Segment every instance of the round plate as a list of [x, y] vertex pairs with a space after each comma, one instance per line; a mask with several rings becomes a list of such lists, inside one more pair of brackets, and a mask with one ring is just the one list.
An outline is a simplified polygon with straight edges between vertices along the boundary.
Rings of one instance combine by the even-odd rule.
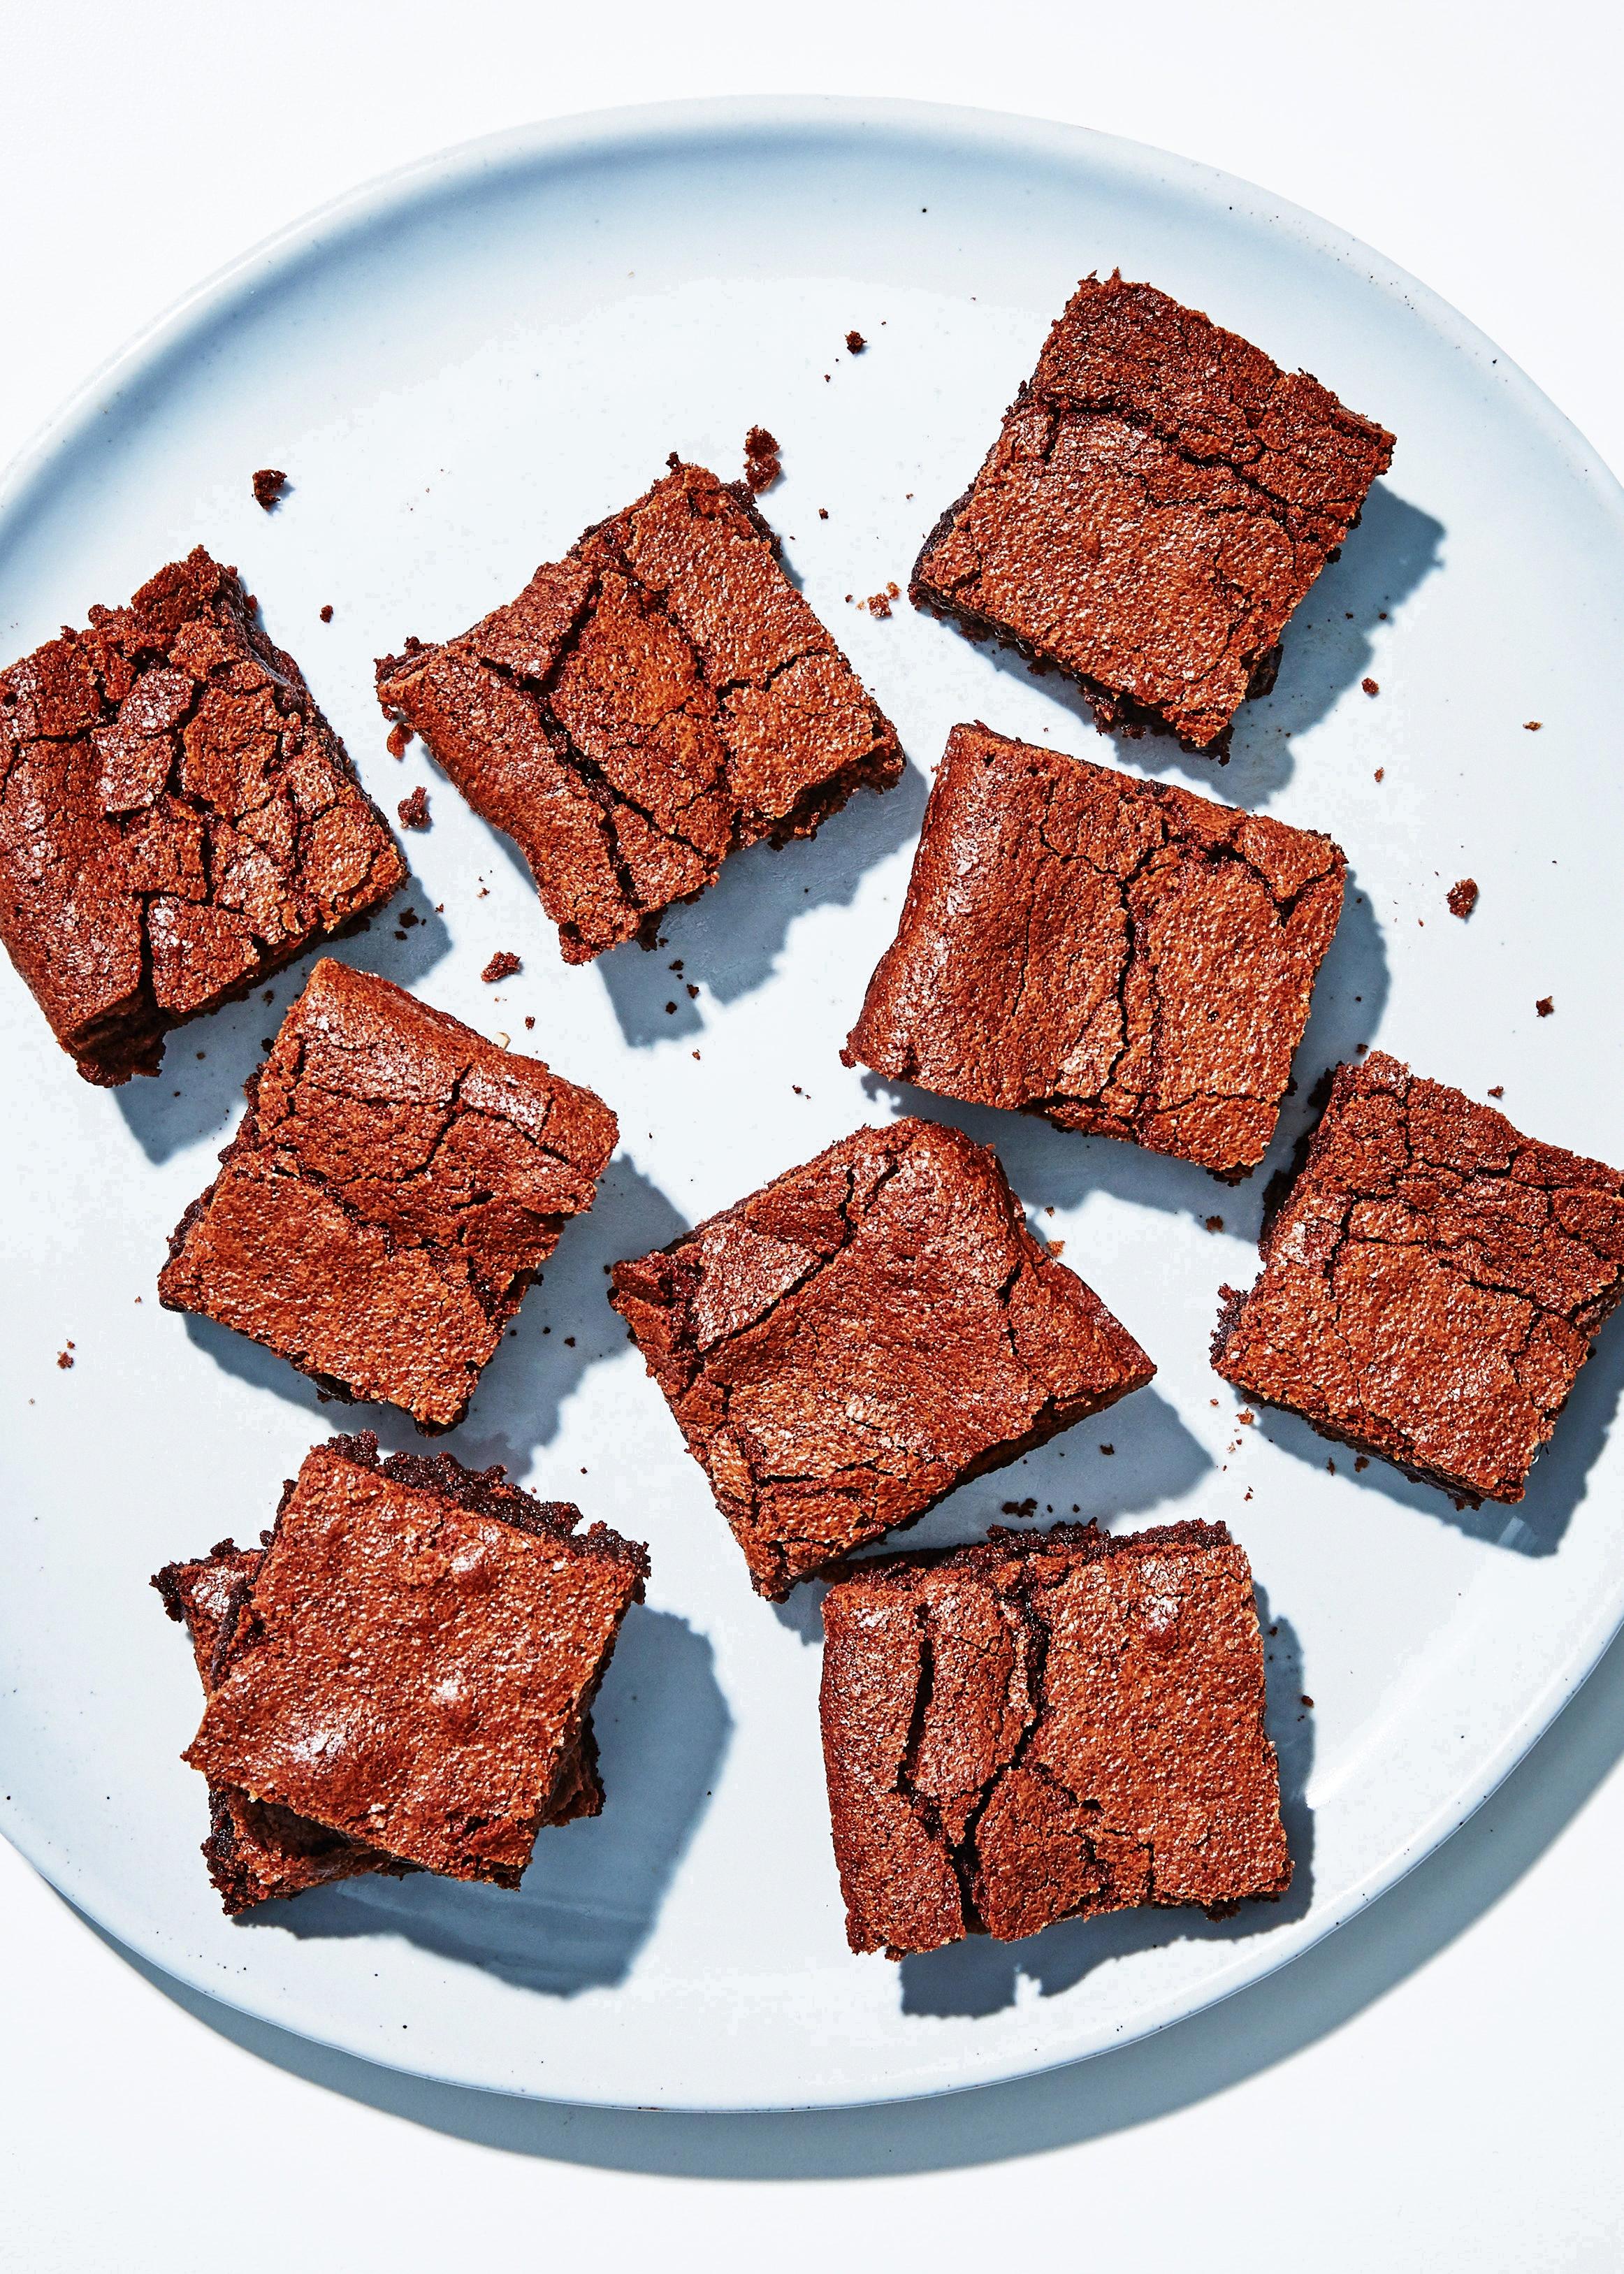
[[[192, 1984], [289, 2029], [432, 2077], [587, 2103], [750, 2109], [885, 2099], [1004, 2078], [1118, 2044], [1219, 1999], [1323, 1936], [1448, 1834], [1528, 1748], [1599, 1654], [1624, 1611], [1623, 1448], [1608, 1440], [1624, 1349], [1605, 1335], [1519, 1509], [1472, 1512], [1267, 1413], [1249, 1426], [1207, 1362], [1221, 1281], [1248, 1282], [1265, 1185], [1301, 1130], [1320, 1069], [1372, 1042], [1505, 1109], [1538, 1137], [1610, 1158], [1622, 1148], [1612, 922], [1624, 779], [1605, 734], [1624, 636], [1624, 535], [1618, 489], [1552, 407], [1470, 327], [1359, 245], [1233, 179], [1080, 131], [911, 106], [761, 102], [642, 112], [540, 129], [458, 152], [351, 199], [247, 260], [124, 355], [14, 469], [0, 501], [0, 629], [18, 655], [198, 541], [238, 564], [386, 808], [425, 782], [433, 828], [408, 840], [416, 922], [383, 922], [339, 951], [597, 1088], [620, 1112], [624, 1147], [447, 1444], [651, 1543], [650, 1603], [630, 1617], [597, 1713], [609, 1803], [601, 1819], [545, 1834], [518, 1894], [432, 1879], [360, 1880], [225, 1922], [199, 1860], [205, 1795], [179, 1758], [200, 1706], [188, 1650], [145, 1583], [161, 1562], [259, 1532], [306, 1448], [335, 1425], [415, 1442], [398, 1413], [324, 1408], [311, 1384], [250, 1344], [156, 1306], [165, 1239], [235, 1124], [241, 1085], [304, 974], [174, 1038], [162, 1075], [108, 1095], [80, 1083], [10, 969], [0, 975], [5, 1082], [0, 1738], [5, 1827], [49, 1879], [128, 1946]], [[1009, 1499], [1126, 1525], [1198, 1514], [1228, 1520], [1252, 1555], [1269, 1624], [1271, 1711], [1297, 1868], [1289, 1898], [1221, 1923], [1169, 1911], [1064, 1924], [1018, 1946], [976, 1941], [899, 1966], [846, 1952], [816, 1731], [817, 1589], [766, 1607], [605, 1295], [604, 1273], [868, 1119], [937, 1111], [995, 1144], [1028, 1210], [1157, 1359], [1151, 1389], [943, 1504], [911, 1543], [975, 1537]], [[1333, 832], [1350, 855], [1350, 895], [1269, 1166], [1237, 1190], [1129, 1147], [896, 1095], [837, 1057], [900, 904], [929, 772], [954, 721], [974, 719]], [[371, 690], [373, 656], [461, 629], [657, 477], [673, 448], [732, 477], [755, 421], [782, 440], [786, 477], [763, 500], [795, 575], [900, 730], [913, 765], [891, 795], [860, 797], [808, 845], [746, 855], [666, 927], [666, 948], [567, 970], [518, 862], [413, 748], [396, 764]], [[1147, 740], [1111, 751], [1068, 688], [901, 606], [886, 620], [853, 603], [905, 578], [921, 534], [967, 479], [1077, 277], [1116, 266], [1201, 307], [1398, 433], [1395, 470], [1289, 629], [1277, 689], [1244, 710], [1225, 769]], [[253, 504], [249, 474], [269, 463], [293, 480], [274, 516]], [[477, 975], [505, 947], [524, 968], [494, 992]], [[1468, 873], [1483, 898], [1464, 924], [1444, 897]]]

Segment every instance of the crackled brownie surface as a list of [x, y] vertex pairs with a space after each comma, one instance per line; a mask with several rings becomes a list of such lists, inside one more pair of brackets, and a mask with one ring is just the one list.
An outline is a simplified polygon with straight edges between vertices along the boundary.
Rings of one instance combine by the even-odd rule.
[[426, 1428], [458, 1421], [523, 1293], [570, 1216], [587, 1209], [618, 1136], [615, 1117], [592, 1092], [561, 1080], [539, 1061], [501, 1049], [387, 982], [323, 958], [285, 1020], [269, 1056], [248, 1086], [249, 1109], [213, 1184], [177, 1226], [158, 1288], [167, 1307], [199, 1312], [261, 1342], [343, 1395], [404, 1405]]
[[1229, 1291], [1213, 1348], [1216, 1370], [1247, 1395], [1297, 1412], [1316, 1427], [1469, 1500], [1520, 1501], [1532, 1461], [1552, 1431], [1598, 1329], [1624, 1291], [1624, 1179], [1613, 1168], [1525, 1138], [1501, 1115], [1378, 1052], [1339, 1070], [1301, 1172], [1264, 1239], [1262, 1273], [1246, 1295]]
[[876, 969], [843, 1058], [949, 1096], [988, 1105], [1039, 1111], [1061, 1127], [1127, 1138], [1233, 1178], [1254, 1169], [1267, 1148], [1310, 1007], [1313, 982], [1341, 912], [1345, 857], [1331, 839], [999, 735], [979, 725], [955, 727], [931, 793], [898, 932]]
[[[290, 1896], [315, 1886], [374, 1871], [397, 1875], [410, 1867], [271, 1803], [259, 1802], [237, 1787], [209, 1787], [210, 1830], [201, 1849], [228, 1916], [269, 1899]], [[234, 1630], [242, 1602], [263, 1560], [263, 1549], [239, 1550], [230, 1540], [217, 1543], [207, 1557], [168, 1564], [152, 1579], [170, 1617], [184, 1624], [206, 1695], [214, 1687], [216, 1659], [222, 1639]]]
[[157, 573], [124, 609], [93, 608], [88, 629], [64, 633], [0, 675], [0, 938], [84, 1077], [106, 1085], [157, 1071], [167, 1031], [247, 989], [311, 945], [383, 903], [406, 878], [406, 865], [292, 659], [264, 637], [237, 576], [199, 548]]
[[778, 563], [777, 542], [743, 488], [673, 459], [672, 472], [628, 509], [589, 531], [561, 561], [540, 568], [519, 598], [443, 646], [415, 645], [378, 665], [379, 697], [387, 712], [417, 732], [474, 808], [516, 840], [569, 962], [581, 962], [634, 936], [650, 945], [661, 912], [707, 886], [728, 853], [765, 838], [777, 845], [811, 832], [859, 787], [890, 787], [904, 764], [894, 732]]
[[643, 1596], [647, 1552], [600, 1525], [578, 1534], [578, 1509], [539, 1502], [508, 1482], [500, 1468], [470, 1472], [448, 1456], [379, 1455], [371, 1434], [314, 1448], [285, 1499], [186, 1759], [214, 1784], [234, 1787], [405, 1861], [455, 1877], [516, 1885], [540, 1827], [601, 1808], [589, 1710], [628, 1607]]
[[1370, 486], [1390, 463], [1394, 437], [1346, 409], [1310, 375], [1284, 373], [1260, 350], [1152, 287], [1112, 277], [1084, 280], [1056, 323], [971, 489], [943, 516], [915, 562], [911, 597], [1078, 677], [1102, 727], [1162, 725], [1198, 749], [1213, 746], [1247, 694], [1270, 683], [1282, 628], [1357, 517]]
[[1282, 1894], [1292, 1874], [1280, 1815], [1277, 1761], [1264, 1727], [1264, 1660], [1248, 1561], [1221, 1524], [1184, 1523], [1115, 1539], [1072, 1524], [1031, 1535], [996, 1527], [986, 1541], [936, 1555], [883, 1557], [846, 1568], [825, 1599], [821, 1714], [833, 1837], [853, 1950], [903, 1957], [982, 1930], [1003, 1940], [1030, 1935], [1058, 1919], [1148, 1904], [1222, 1905]]
[[757, 1592], [776, 1599], [833, 1557], [914, 1518], [961, 1482], [1011, 1460], [1150, 1380], [1152, 1362], [1087, 1286], [1032, 1238], [995, 1156], [951, 1128], [910, 1118], [856, 1133], [663, 1250], [614, 1268], [612, 1300], [625, 1317], [744, 1552]]

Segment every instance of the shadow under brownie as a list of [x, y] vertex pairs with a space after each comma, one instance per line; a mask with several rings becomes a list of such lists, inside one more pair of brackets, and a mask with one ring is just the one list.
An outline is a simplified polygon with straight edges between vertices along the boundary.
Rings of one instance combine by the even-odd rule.
[[842, 1058], [961, 1101], [1040, 1112], [1061, 1128], [1116, 1136], [1194, 1162], [1230, 1182], [1251, 1172], [1268, 1148], [1310, 1009], [1313, 983], [1341, 914], [1346, 858], [1330, 838], [995, 734], [980, 724], [955, 727], [930, 794], [898, 936], [877, 966]]
[[417, 733], [474, 809], [516, 840], [568, 963], [583, 962], [633, 937], [651, 947], [662, 913], [710, 885], [727, 855], [763, 839], [777, 846], [811, 833], [859, 787], [891, 787], [905, 763], [894, 731], [778, 561], [778, 544], [744, 486], [672, 457], [670, 473], [627, 509], [588, 531], [561, 561], [539, 568], [523, 593], [457, 638], [436, 646], [416, 642], [378, 665], [378, 696], [386, 713]]
[[1115, 1538], [1071, 1524], [1032, 1535], [996, 1527], [985, 1541], [933, 1554], [883, 1556], [841, 1568], [825, 1600], [821, 1716], [833, 1839], [853, 1949], [900, 1958], [981, 1931], [1011, 1941], [1059, 1921], [1141, 1905], [1199, 1904], [1223, 1912], [1244, 1898], [1279, 1898], [1291, 1881], [1274, 1751], [1264, 1728], [1265, 1672], [1250, 1563], [1222, 1525], [1187, 1522]]
[[199, 548], [154, 575], [123, 609], [92, 608], [88, 630], [66, 631], [0, 675], [0, 939], [84, 1078], [106, 1086], [158, 1071], [168, 1031], [243, 994], [307, 949], [383, 905], [407, 878], [405, 862], [293, 660], [265, 637], [236, 573]]
[[174, 1233], [158, 1289], [165, 1307], [198, 1313], [252, 1337], [344, 1398], [380, 1399], [405, 1407], [426, 1430], [458, 1422], [523, 1294], [571, 1216], [587, 1210], [618, 1137], [616, 1118], [594, 1093], [556, 1076], [541, 1061], [504, 1050], [387, 981], [323, 958], [286, 1016], [270, 1054], [247, 1086], [249, 1107], [214, 1182], [190, 1208]]
[[1032, 1236], [995, 1156], [955, 1130], [914, 1118], [859, 1131], [659, 1251], [614, 1266], [611, 1291], [743, 1551], [756, 1591], [777, 1600], [831, 1559], [915, 1519], [957, 1486], [1006, 1464], [1151, 1380], [1152, 1362], [1094, 1293]]
[[590, 1709], [628, 1608], [643, 1598], [647, 1550], [599, 1524], [581, 1534], [578, 1508], [539, 1502], [509, 1483], [500, 1467], [472, 1472], [449, 1456], [379, 1455], [371, 1433], [314, 1448], [285, 1494], [260, 1566], [237, 1599], [236, 1622], [213, 1662], [211, 1690], [198, 1736], [183, 1757], [214, 1786], [234, 1787], [402, 1860], [448, 1876], [516, 1886], [539, 1830], [602, 1809]]
[[1469, 1502], [1521, 1501], [1532, 1461], [1552, 1434], [1595, 1336], [1624, 1292], [1624, 1176], [1605, 1164], [1526, 1138], [1501, 1114], [1375, 1051], [1361, 1063], [1340, 1066], [1300, 1173], [1262, 1238], [1262, 1272], [1246, 1294], [1229, 1288], [1212, 1348], [1214, 1368], [1244, 1395], [1297, 1412], [1322, 1434], [1380, 1457]]
[[1370, 486], [1390, 464], [1394, 436], [1347, 408], [1308, 373], [1284, 373], [1259, 349], [1154, 288], [1113, 275], [1084, 279], [1053, 328], [971, 488], [941, 516], [917, 558], [909, 591], [915, 605], [958, 618], [974, 636], [995, 636], [1079, 680], [1102, 730], [1164, 727], [1189, 747], [1215, 754], [1241, 701], [1273, 685], [1284, 624], [1357, 519]]

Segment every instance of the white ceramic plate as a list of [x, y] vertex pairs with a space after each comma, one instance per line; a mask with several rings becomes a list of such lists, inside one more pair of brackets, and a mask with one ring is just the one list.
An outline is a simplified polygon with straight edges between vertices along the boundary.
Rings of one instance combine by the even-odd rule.
[[[1323, 1936], [1445, 1837], [1522, 1754], [1596, 1659], [1624, 1611], [1619, 1334], [1605, 1336], [1521, 1510], [1465, 1514], [1376, 1463], [1362, 1472], [1289, 1419], [1246, 1427], [1206, 1360], [1220, 1280], [1247, 1281], [1267, 1169], [1234, 1192], [1180, 1164], [1014, 1117], [933, 1107], [995, 1143], [1028, 1209], [1157, 1359], [1153, 1389], [933, 1513], [914, 1545], [976, 1536], [1008, 1497], [1127, 1525], [1196, 1514], [1227, 1519], [1250, 1550], [1272, 1623], [1271, 1696], [1298, 1874], [1289, 1899], [1220, 1924], [1172, 1912], [1062, 1926], [1018, 1947], [976, 1942], [899, 1967], [846, 1954], [818, 1758], [816, 1589], [777, 1613], [750, 1595], [741, 1559], [604, 1296], [604, 1271], [901, 1102], [836, 1056], [899, 907], [929, 769], [960, 718], [1109, 758], [1067, 689], [907, 609], [879, 621], [846, 603], [905, 577], [921, 535], [967, 478], [1071, 284], [1114, 264], [1197, 304], [1397, 431], [1395, 470], [1289, 631], [1277, 691], [1244, 712], [1227, 770], [1134, 742], [1118, 760], [1335, 833], [1355, 873], [1298, 1065], [1299, 1084], [1368, 1040], [1480, 1096], [1493, 1084], [1534, 1134], [1611, 1159], [1623, 1152], [1613, 930], [1624, 792], [1608, 727], [1624, 630], [1624, 534], [1618, 489], [1551, 406], [1469, 326], [1363, 247], [1255, 190], [1184, 162], [1076, 131], [923, 108], [795, 103], [678, 108], [555, 126], [460, 151], [347, 201], [244, 261], [123, 356], [13, 470], [0, 502], [0, 648], [15, 656], [199, 539], [238, 564], [386, 807], [426, 781], [434, 826], [408, 840], [416, 927], [380, 925], [342, 951], [487, 1030], [507, 1029], [618, 1108], [624, 1148], [448, 1443], [652, 1543], [650, 1600], [629, 1622], [598, 1712], [609, 1804], [600, 1820], [545, 1834], [522, 1891], [365, 1879], [227, 1924], [199, 1861], [204, 1791], [177, 1758], [199, 1710], [187, 1647], [145, 1585], [158, 1563], [268, 1522], [282, 1480], [330, 1425], [415, 1442], [398, 1414], [331, 1408], [278, 1360], [154, 1302], [165, 1238], [234, 1125], [240, 1085], [303, 974], [173, 1040], [162, 1077], [108, 1095], [80, 1083], [9, 968], [0, 973], [4, 1306], [0, 1444], [0, 1820], [44, 1873], [128, 1945], [187, 1982], [289, 2029], [431, 2076], [583, 2102], [745, 2109], [883, 2099], [1003, 2078], [1118, 2044], [1220, 1999]], [[748, 854], [666, 928], [670, 948], [567, 971], [519, 864], [423, 758], [390, 759], [370, 687], [375, 654], [461, 629], [657, 476], [672, 448], [732, 476], [755, 420], [783, 440], [786, 477], [763, 501], [796, 574], [900, 729], [913, 768], [891, 796], [859, 799], [809, 846]], [[270, 518], [249, 497], [250, 471], [285, 466], [294, 488]], [[477, 975], [493, 949], [518, 949], [523, 974], [493, 995]], [[1466, 873], [1483, 887], [1470, 925], [1447, 914], [1445, 889]], [[1283, 1160], [1306, 1111], [1298, 1095], [1267, 1166]]]

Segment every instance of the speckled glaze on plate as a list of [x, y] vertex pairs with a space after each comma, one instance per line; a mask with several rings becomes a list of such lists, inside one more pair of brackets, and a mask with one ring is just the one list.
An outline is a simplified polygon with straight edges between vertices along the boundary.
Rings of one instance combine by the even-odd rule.
[[[240, 568], [386, 809], [425, 787], [432, 826], [407, 835], [413, 923], [383, 920], [339, 951], [600, 1092], [623, 1133], [592, 1216], [570, 1226], [447, 1448], [650, 1542], [649, 1604], [631, 1613], [598, 1708], [605, 1813], [546, 1835], [518, 1893], [417, 1879], [350, 1882], [227, 1923], [203, 1872], [204, 1788], [177, 1758], [199, 1712], [191, 1654], [145, 1582], [162, 1562], [258, 1534], [308, 1446], [336, 1426], [417, 1442], [402, 1415], [321, 1404], [313, 1386], [246, 1342], [156, 1305], [166, 1237], [235, 1126], [240, 1085], [307, 968], [172, 1039], [162, 1076], [108, 1095], [81, 1084], [10, 968], [0, 972], [4, 1066], [0, 1501], [0, 1824], [55, 1884], [128, 1946], [178, 1977], [283, 2027], [432, 2077], [577, 2102], [713, 2109], [838, 2105], [959, 2089], [1101, 2052], [1213, 2003], [1328, 1932], [1447, 1835], [1520, 1758], [1593, 1663], [1624, 1614], [1620, 1329], [1607, 1329], [1521, 1507], [1468, 1511], [1274, 1415], [1245, 1421], [1207, 1360], [1220, 1282], [1247, 1284], [1264, 1188], [1300, 1133], [1317, 1073], [1367, 1042], [1504, 1109], [1535, 1137], [1616, 1161], [1624, 1148], [1609, 922], [1624, 786], [1602, 733], [1624, 631], [1624, 525], [1618, 487], [1554, 410], [1470, 326], [1372, 253], [1311, 217], [1209, 169], [1076, 130], [914, 106], [750, 102], [571, 121], [462, 149], [348, 200], [247, 259], [129, 349], [24, 456], [0, 492], [0, 649], [8, 661], [199, 540]], [[648, 1250], [866, 1120], [936, 1111], [994, 1144], [1028, 1211], [1159, 1363], [1151, 1389], [942, 1504], [909, 1545], [974, 1538], [1008, 1500], [1124, 1526], [1199, 1515], [1229, 1522], [1258, 1573], [1297, 1880], [1285, 1901], [1229, 1919], [1138, 1913], [892, 1965], [846, 1950], [818, 1758], [816, 1587], [765, 1606], [605, 1295], [606, 1263]], [[929, 774], [954, 722], [971, 719], [1330, 832], [1350, 856], [1350, 892], [1270, 1159], [1236, 1189], [1182, 1163], [1022, 1118], [931, 1103], [841, 1066], [838, 1053], [899, 909]], [[731, 478], [757, 422], [784, 444], [785, 478], [762, 498], [795, 576], [901, 733], [911, 770], [886, 797], [859, 796], [809, 843], [739, 855], [650, 956], [632, 947], [570, 970], [516, 861], [412, 745], [397, 763], [372, 695], [372, 658], [461, 629], [655, 478], [672, 448]], [[1109, 745], [1065, 685], [907, 609], [868, 612], [969, 478], [1071, 285], [1120, 263], [1316, 375], [1400, 439], [1360, 525], [1289, 628], [1277, 687], [1244, 710], [1223, 770], [1155, 740]], [[291, 477], [268, 516], [250, 489], [262, 465]], [[1468, 875], [1482, 896], [1463, 922], [1445, 895]], [[502, 950], [523, 968], [492, 987], [479, 973]]]

